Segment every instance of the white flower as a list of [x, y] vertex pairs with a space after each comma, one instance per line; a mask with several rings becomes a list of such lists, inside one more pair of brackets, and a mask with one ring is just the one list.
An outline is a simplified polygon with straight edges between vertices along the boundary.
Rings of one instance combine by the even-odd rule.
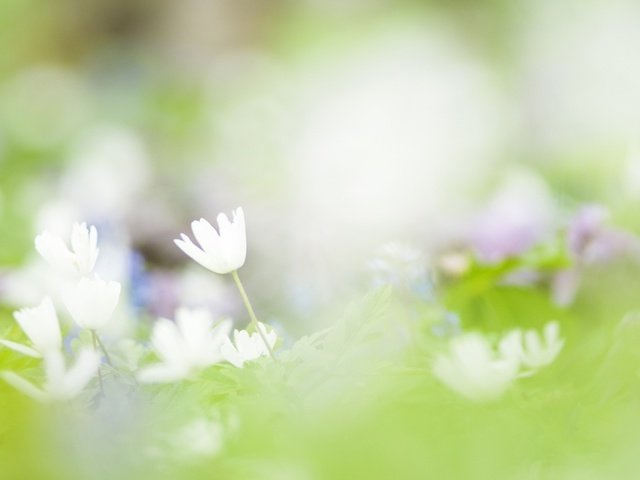
[[156, 351], [162, 359], [162, 363], [150, 366], [142, 370], [138, 375], [139, 381], [147, 383], [162, 383], [179, 381], [206, 367], [223, 360], [220, 350], [223, 343], [231, 329], [231, 320], [224, 320], [214, 327], [212, 318], [207, 310], [199, 310], [179, 309], [176, 313], [176, 323], [161, 317], [154, 325], [151, 341]]
[[110, 319], [117, 305], [121, 289], [120, 283], [113, 281], [105, 281], [96, 276], [93, 278], [84, 277], [72, 288], [66, 290], [63, 295], [65, 304], [73, 319], [80, 327], [93, 330], [97, 330], [104, 326]]
[[44, 402], [68, 400], [78, 395], [95, 375], [99, 368], [100, 358], [99, 354], [90, 349], [85, 349], [80, 352], [74, 365], [67, 369], [62, 353], [57, 351], [48, 354], [44, 357], [45, 363], [45, 381], [42, 388], [37, 387], [22, 377], [12, 372], [1, 372], [0, 376], [8, 383], [21, 392], [39, 401]]
[[434, 375], [443, 383], [456, 392], [472, 400], [481, 401], [488, 401], [498, 398], [511, 384], [517, 377], [520, 364], [517, 351], [513, 349], [515, 342], [511, 339], [504, 345], [501, 352], [497, 352], [485, 337], [478, 333], [467, 333], [451, 340], [448, 354], [441, 354], [436, 358], [433, 369]]
[[[221, 349], [221, 353], [226, 360], [241, 369], [246, 361], [250, 361], [269, 354], [269, 350], [258, 332], [250, 334], [245, 330], [239, 331], [234, 329], [233, 340], [233, 344], [227, 336]], [[274, 330], [268, 331], [264, 323], [257, 323], [272, 350], [277, 340], [277, 335]]]
[[35, 240], [35, 247], [39, 254], [51, 265], [58, 270], [69, 273], [84, 275], [91, 273], [95, 265], [99, 251], [97, 247], [97, 229], [93, 226], [88, 228], [86, 223], [74, 223], [71, 235], [71, 249], [69, 249], [63, 240], [59, 237], [47, 231], [37, 236]]
[[[492, 400], [501, 395], [516, 378], [532, 375], [536, 370], [553, 362], [563, 347], [565, 341], [559, 337], [559, 326], [557, 322], [549, 322], [544, 329], [544, 342], [536, 330], [523, 331], [519, 329], [513, 330], [504, 335], [500, 341], [496, 352], [486, 338], [476, 333], [469, 333], [454, 339], [450, 345], [450, 351], [447, 355], [441, 354], [436, 359], [433, 370], [436, 377], [453, 390], [473, 400]], [[530, 369], [521, 372], [522, 366]]]
[[548, 322], [544, 328], [544, 342], [539, 333], [534, 330], [529, 330], [524, 333], [524, 343], [521, 355], [522, 364], [527, 367], [533, 369], [537, 369], [548, 365], [552, 363], [558, 355], [563, 347], [565, 341], [559, 337], [559, 326], [557, 322]]
[[14, 317], [20, 327], [30, 340], [32, 344], [32, 348], [24, 345], [6, 340], [0, 339], [0, 344], [4, 345], [21, 353], [34, 357], [39, 357], [53, 351], [60, 350], [62, 343], [60, 328], [55, 309], [50, 298], [46, 297], [37, 307], [29, 308], [25, 308], [14, 312]]
[[219, 232], [206, 220], [193, 221], [191, 225], [193, 233], [200, 247], [196, 246], [187, 235], [181, 233], [181, 239], [174, 240], [177, 246], [186, 254], [206, 268], [216, 273], [223, 274], [236, 270], [244, 264], [246, 256], [246, 235], [244, 214], [242, 208], [237, 208], [233, 213], [233, 221], [230, 222], [228, 218], [224, 213], [220, 213], [217, 218]]

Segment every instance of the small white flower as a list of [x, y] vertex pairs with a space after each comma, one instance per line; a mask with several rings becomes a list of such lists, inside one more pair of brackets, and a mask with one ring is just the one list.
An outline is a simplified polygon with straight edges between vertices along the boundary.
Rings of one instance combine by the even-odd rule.
[[521, 360], [523, 365], [531, 369], [537, 369], [551, 364], [562, 350], [564, 344], [564, 340], [560, 338], [559, 330], [559, 326], [557, 322], [550, 322], [545, 325], [543, 332], [544, 336], [544, 341], [536, 330], [529, 330], [524, 333], [524, 343], [521, 355]]
[[[485, 337], [476, 333], [468, 333], [453, 340], [450, 345], [450, 352], [446, 355], [442, 354], [437, 357], [434, 366], [434, 373], [437, 378], [453, 390], [473, 400], [492, 400], [501, 395], [516, 378], [530, 376], [538, 369], [553, 362], [563, 347], [565, 341], [559, 337], [559, 326], [557, 322], [549, 322], [544, 329], [544, 342], [536, 330], [523, 331], [519, 329], [511, 330], [499, 341], [497, 353]], [[522, 366], [530, 370], [521, 371]]]
[[[250, 361], [269, 354], [269, 350], [258, 332], [250, 334], [245, 330], [239, 331], [234, 329], [233, 342], [226, 336], [221, 351], [224, 358], [236, 367], [242, 368], [246, 361]], [[272, 330], [268, 331], [265, 325], [259, 322], [258, 326], [269, 344], [269, 348], [273, 349], [277, 339], [277, 334]]]
[[50, 297], [46, 297], [37, 307], [29, 308], [25, 308], [14, 312], [14, 317], [20, 327], [30, 340], [32, 344], [32, 347], [2, 339], [0, 339], [0, 344], [32, 357], [39, 357], [53, 351], [60, 350], [62, 343], [60, 328], [55, 309]]
[[35, 247], [39, 254], [52, 266], [58, 270], [68, 273], [73, 273], [81, 275], [87, 275], [92, 272], [98, 257], [99, 250], [97, 247], [97, 231], [94, 226], [88, 227], [86, 223], [74, 223], [71, 234], [71, 249], [69, 249], [63, 240], [59, 237], [47, 231], [37, 236], [35, 240]]
[[120, 283], [113, 281], [105, 281], [96, 276], [93, 278], [84, 277], [72, 288], [66, 290], [63, 295], [65, 304], [74, 321], [81, 327], [86, 329], [95, 330], [99, 329], [106, 325], [110, 319], [117, 305], [121, 289]]
[[100, 360], [100, 354], [90, 349], [83, 349], [79, 354], [74, 365], [67, 369], [62, 353], [57, 351], [49, 353], [44, 357], [45, 365], [45, 381], [42, 388], [37, 387], [22, 377], [12, 372], [1, 372], [0, 376], [8, 383], [21, 392], [41, 402], [61, 401], [71, 399], [81, 392], [98, 371]]
[[217, 218], [219, 232], [206, 220], [193, 221], [191, 225], [193, 233], [200, 247], [196, 246], [187, 235], [181, 233], [181, 239], [173, 240], [180, 249], [194, 260], [206, 268], [216, 273], [223, 274], [236, 270], [244, 264], [246, 256], [246, 235], [244, 214], [242, 208], [237, 208], [233, 213], [233, 219], [231, 223], [225, 213], [220, 213]]
[[220, 350], [231, 329], [231, 320], [224, 320], [214, 327], [212, 318], [207, 310], [199, 310], [179, 309], [176, 313], [176, 323], [161, 317], [154, 325], [151, 342], [163, 362], [143, 369], [138, 375], [139, 381], [147, 383], [163, 383], [179, 381], [186, 378], [200, 370], [223, 360]]
[[498, 398], [511, 384], [518, 377], [519, 360], [513, 349], [514, 341], [508, 341], [503, 348], [503, 352], [497, 352], [483, 335], [476, 333], [467, 333], [451, 340], [448, 354], [441, 354], [436, 358], [433, 369], [434, 375], [443, 383], [456, 392], [472, 400], [481, 401], [488, 401]]

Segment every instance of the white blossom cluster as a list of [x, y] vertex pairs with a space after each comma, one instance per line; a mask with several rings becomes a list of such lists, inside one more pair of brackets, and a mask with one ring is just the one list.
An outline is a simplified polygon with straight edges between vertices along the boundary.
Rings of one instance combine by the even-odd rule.
[[564, 344], [559, 334], [559, 326], [557, 322], [548, 322], [544, 328], [543, 337], [535, 330], [523, 331], [519, 329], [512, 330], [503, 336], [495, 349], [488, 337], [476, 332], [465, 333], [451, 340], [448, 352], [439, 354], [436, 358], [433, 367], [433, 374], [446, 386], [463, 396], [476, 401], [489, 401], [500, 397], [516, 379], [534, 374], [539, 369], [552, 363], [560, 352]]
[[[103, 280], [93, 272], [99, 254], [97, 229], [84, 223], [75, 223], [72, 229], [69, 247], [60, 237], [46, 231], [36, 237], [35, 246], [37, 251], [62, 278], [73, 278], [71, 285], [62, 287], [62, 301], [69, 316], [77, 326], [90, 332], [94, 341], [93, 347], [81, 347], [75, 355], [75, 361], [69, 367], [63, 347], [63, 334], [53, 300], [48, 295], [38, 306], [15, 311], [14, 318], [30, 342], [24, 344], [0, 338], [0, 344], [28, 356], [42, 359], [44, 366], [44, 381], [41, 388], [11, 371], [1, 372], [2, 378], [17, 389], [42, 402], [66, 400], [78, 396], [97, 375], [102, 390], [101, 362], [103, 355], [108, 362], [109, 356], [98, 335], [111, 320], [118, 304], [122, 287], [119, 282]], [[219, 232], [204, 218], [191, 224], [200, 248], [185, 235], [175, 243], [196, 261], [215, 273], [233, 273], [249, 310], [255, 332], [235, 330], [231, 339], [232, 320], [224, 319], [216, 323], [208, 310], [179, 308], [176, 312], [174, 321], [161, 317], [154, 324], [151, 336], [151, 344], [159, 359], [158, 363], [142, 367], [135, 374], [141, 383], [167, 383], [181, 381], [216, 363], [227, 361], [240, 369], [247, 362], [271, 354], [277, 340], [275, 332], [256, 319], [235, 271], [244, 264], [246, 253], [246, 237], [243, 211], [238, 207], [231, 222], [224, 213], [218, 216]]]
[[[30, 341], [30, 346], [0, 339], [2, 344], [19, 352], [34, 357], [42, 357], [44, 364], [44, 382], [41, 388], [12, 372], [3, 372], [2, 377], [16, 388], [41, 401], [66, 400], [79, 394], [98, 372], [102, 355], [97, 351], [85, 346], [77, 353], [74, 364], [68, 367], [64, 353], [60, 323], [52, 300], [48, 295], [37, 307], [20, 309], [14, 313], [14, 318]], [[97, 245], [97, 229], [77, 222], [72, 229], [69, 249], [63, 239], [46, 231], [35, 238], [36, 251], [61, 275], [71, 276], [74, 280], [71, 285], [63, 288], [63, 302], [71, 318], [80, 328], [95, 331], [105, 326], [111, 318], [118, 303], [121, 287], [118, 282], [103, 280], [93, 273], [99, 252]]]
[[[63, 287], [62, 301], [70, 318], [82, 329], [89, 331], [93, 340], [93, 347], [81, 347], [75, 354], [75, 361], [68, 365], [60, 324], [53, 300], [46, 296], [38, 306], [15, 311], [14, 318], [28, 339], [26, 344], [0, 338], [0, 344], [30, 357], [41, 358], [44, 364], [44, 381], [41, 388], [13, 372], [1, 372], [2, 378], [22, 392], [40, 401], [68, 400], [79, 394], [97, 376], [98, 384], [103, 394], [102, 359], [111, 362], [107, 351], [98, 334], [112, 319], [120, 297], [121, 285], [114, 281], [105, 281], [93, 273], [98, 256], [98, 235], [95, 227], [77, 223], [73, 225], [69, 247], [61, 238], [47, 232], [38, 235], [35, 242], [37, 252], [61, 275], [72, 276], [72, 285]], [[273, 329], [258, 321], [237, 272], [244, 263], [246, 255], [246, 237], [244, 212], [238, 207], [231, 220], [224, 214], [217, 215], [218, 230], [203, 218], [191, 224], [198, 246], [185, 234], [175, 241], [176, 245], [194, 260], [214, 273], [232, 275], [251, 319], [250, 330], [232, 330], [232, 319], [217, 320], [209, 310], [180, 308], [175, 313], [175, 319], [158, 318], [153, 325], [150, 343], [159, 361], [134, 369], [134, 375], [140, 383], [170, 383], [192, 378], [204, 369], [225, 361], [238, 368], [261, 357], [272, 357], [278, 338]], [[558, 323], [551, 322], [546, 325], [542, 336], [535, 330], [513, 330], [505, 334], [495, 345], [481, 333], [465, 333], [452, 339], [447, 352], [438, 354], [433, 364], [433, 375], [453, 391], [472, 400], [486, 401], [498, 398], [519, 378], [529, 376], [553, 362], [565, 343], [560, 337]]]

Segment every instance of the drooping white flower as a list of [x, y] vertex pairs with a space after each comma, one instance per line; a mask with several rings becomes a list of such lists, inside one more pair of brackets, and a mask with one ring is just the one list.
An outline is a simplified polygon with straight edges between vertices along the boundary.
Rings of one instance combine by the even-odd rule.
[[0, 344], [10, 348], [26, 355], [34, 357], [39, 357], [51, 352], [60, 350], [62, 343], [60, 328], [55, 309], [51, 298], [47, 297], [36, 307], [30, 308], [25, 308], [14, 312], [14, 317], [20, 327], [27, 336], [31, 342], [32, 347], [6, 340], [0, 338]]
[[[242, 368], [245, 362], [250, 361], [269, 354], [269, 350], [258, 332], [250, 334], [245, 330], [234, 330], [233, 337], [233, 343], [227, 336], [221, 349], [221, 353], [226, 360], [237, 367]], [[259, 322], [258, 326], [269, 344], [269, 348], [273, 349], [277, 339], [277, 333], [273, 330], [268, 331], [266, 325]]]
[[63, 295], [65, 304], [72, 318], [80, 327], [92, 330], [96, 330], [105, 326], [110, 319], [117, 305], [121, 289], [120, 283], [113, 281], [105, 281], [96, 276], [92, 278], [84, 277], [73, 287], [66, 290]]
[[94, 226], [88, 227], [86, 223], [74, 223], [70, 237], [71, 249], [69, 249], [63, 240], [58, 236], [46, 231], [36, 237], [35, 242], [36, 251], [51, 265], [58, 270], [68, 273], [73, 273], [81, 275], [88, 275], [93, 271], [99, 252], [97, 245], [97, 231]]
[[90, 349], [82, 349], [72, 367], [67, 368], [62, 352], [57, 351], [49, 353], [44, 357], [45, 365], [45, 381], [41, 389], [27, 380], [13, 372], [6, 371], [0, 373], [1, 377], [16, 389], [38, 401], [45, 402], [69, 400], [78, 395], [86, 386], [98, 371], [100, 360], [100, 354]]
[[178, 309], [176, 313], [176, 319], [175, 323], [168, 319], [160, 318], [154, 325], [151, 341], [162, 362], [145, 368], [139, 373], [138, 378], [141, 382], [150, 383], [165, 383], [178, 381], [186, 378], [200, 370], [223, 360], [220, 350], [231, 329], [231, 320], [224, 320], [214, 327], [213, 319], [207, 310]]
[[218, 231], [205, 219], [193, 221], [191, 225], [193, 233], [200, 246], [196, 246], [187, 235], [181, 233], [181, 239], [173, 240], [180, 249], [194, 260], [206, 268], [216, 273], [223, 274], [236, 270], [244, 264], [246, 256], [246, 239], [245, 222], [243, 210], [240, 206], [233, 213], [233, 220], [229, 221], [228, 217], [223, 213], [217, 215]]
[[518, 356], [513, 349], [515, 342], [509, 341], [504, 347], [502, 352], [495, 350], [487, 338], [478, 333], [467, 333], [453, 339], [450, 343], [448, 353], [439, 355], [436, 359], [433, 368], [434, 375], [443, 383], [456, 392], [472, 400], [479, 401], [488, 401], [498, 398], [511, 384], [517, 378], [520, 362]]
[[521, 360], [523, 365], [531, 369], [537, 369], [551, 364], [562, 350], [564, 344], [564, 340], [560, 338], [559, 325], [556, 321], [545, 324], [543, 332], [544, 339], [540, 335], [536, 330], [529, 330], [524, 333], [523, 338], [523, 347], [521, 355]]

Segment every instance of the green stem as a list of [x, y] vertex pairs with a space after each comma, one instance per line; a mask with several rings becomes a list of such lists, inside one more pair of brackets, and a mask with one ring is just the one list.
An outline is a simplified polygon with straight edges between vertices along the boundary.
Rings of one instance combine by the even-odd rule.
[[261, 328], [259, 328], [259, 323], [245, 290], [236, 269], [231, 274], [234, 280], [242, 298], [245, 306], [248, 312], [251, 319], [251, 322], [254, 328], [258, 333], [266, 347], [269, 354], [273, 359], [274, 357], [273, 352]]
[[[100, 365], [98, 368], [98, 376], [99, 386], [102, 398], [105, 395], [103, 382], [102, 369]], [[92, 341], [94, 350], [99, 353], [99, 345], [98, 347], [99, 340], [97, 335], [95, 331], [91, 330]]]
[[93, 335], [106, 359], [107, 363], [111, 366], [113, 366], [112, 362], [107, 350], [102, 341], [95, 330], [91, 332], [93, 333]]

